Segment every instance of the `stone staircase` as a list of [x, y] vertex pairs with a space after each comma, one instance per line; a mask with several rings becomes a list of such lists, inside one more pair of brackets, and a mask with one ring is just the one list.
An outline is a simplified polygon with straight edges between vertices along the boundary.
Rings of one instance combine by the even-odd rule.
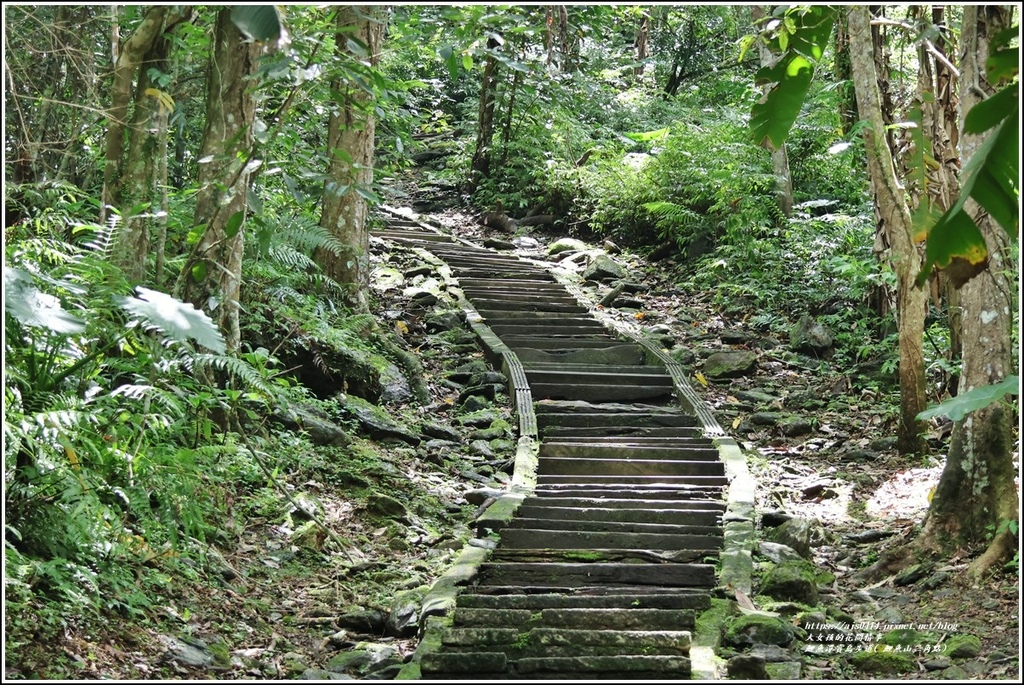
[[542, 266], [461, 242], [414, 221], [395, 218], [376, 235], [425, 250], [449, 267], [471, 323], [492, 362], [509, 376], [521, 434], [512, 490], [479, 519], [476, 546], [487, 550], [471, 573], [456, 581], [448, 619], [430, 624], [437, 633], [418, 654], [419, 674], [426, 679], [690, 679], [691, 641], [697, 615], [710, 606], [710, 593], [719, 582], [715, 565], [723, 544], [724, 488], [729, 484], [719, 448], [681, 390], [679, 371], [645, 345], [608, 329]]

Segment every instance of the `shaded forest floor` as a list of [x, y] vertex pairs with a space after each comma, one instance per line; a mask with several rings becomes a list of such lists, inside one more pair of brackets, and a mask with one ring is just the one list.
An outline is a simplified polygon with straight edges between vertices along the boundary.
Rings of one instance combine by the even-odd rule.
[[[459, 329], [427, 332], [423, 310], [397, 287], [376, 290], [375, 314], [401, 333], [405, 348], [419, 355], [431, 394], [429, 404], [389, 407], [395, 423], [408, 426], [431, 420], [458, 435], [431, 446], [429, 435], [419, 446], [361, 437], [348, 449], [322, 448], [323, 461], [298, 466], [288, 479], [315, 494], [329, 527], [351, 543], [343, 553], [291, 512], [282, 513], [280, 497], [268, 488], [265, 509], [251, 508], [232, 536], [207, 550], [206, 564], [189, 569], [166, 559], [167, 582], [151, 610], [122, 618], [64, 616], [56, 637], [31, 641], [33, 616], [8, 617], [7, 629], [22, 641], [5, 662], [6, 678], [83, 679], [178, 679], [391, 678], [416, 647], [414, 618], [408, 611], [468, 539], [473, 516], [487, 491], [506, 482], [511, 451], [502, 452], [504, 435], [489, 437], [492, 453], [478, 443], [487, 427], [458, 421], [462, 386], [451, 381], [455, 369], [483, 358]], [[903, 678], [960, 677], [978, 679], [1012, 679], [1019, 671], [1019, 568], [1007, 568], [974, 588], [962, 581], [972, 551], [922, 567], [918, 578], [891, 578], [869, 586], [854, 580], [855, 572], [914, 534], [927, 507], [930, 490], [937, 480], [948, 430], [937, 428], [930, 440], [933, 456], [908, 460], [893, 450], [894, 394], [861, 385], [849, 370], [790, 352], [783, 337], [770, 335], [750, 323], [756, 312], [733, 308], [725, 315], [709, 293], [688, 289], [679, 266], [669, 261], [650, 263], [630, 252], [615, 255], [629, 271], [631, 280], [650, 288], [631, 295], [630, 306], [604, 306], [604, 313], [659, 336], [694, 375], [694, 386], [743, 449], [757, 480], [761, 535], [789, 516], [806, 519], [813, 530], [813, 561], [835, 577], [820, 602], [856, 617], [871, 616], [887, 624], [949, 624], [931, 635], [932, 644], [970, 633], [978, 638], [978, 648], [954, 659], [919, 649], [910, 652], [914, 667]], [[745, 348], [758, 356], [756, 372], [719, 383], [697, 374], [711, 351]], [[841, 655], [807, 654], [805, 679], [891, 678], [891, 674], [859, 672]], [[471, 239], [512, 237], [479, 227], [471, 216], [451, 211], [436, 216], [438, 222]], [[408, 274], [423, 266], [410, 252], [393, 246], [375, 245], [376, 263]], [[507, 398], [499, 393], [489, 408], [492, 427], [511, 417]], [[544, 260], [544, 246], [557, 237], [534, 232], [538, 247], [520, 252]], [[795, 418], [807, 422], [807, 431], [785, 429]], [[594, 289], [595, 303], [605, 293]]]

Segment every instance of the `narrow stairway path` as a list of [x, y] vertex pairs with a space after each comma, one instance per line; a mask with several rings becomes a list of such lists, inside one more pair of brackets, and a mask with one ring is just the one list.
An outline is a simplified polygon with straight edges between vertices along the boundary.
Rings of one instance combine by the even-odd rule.
[[387, 228], [374, 235], [425, 250], [449, 267], [470, 321], [494, 364], [506, 371], [519, 420], [520, 446], [512, 495], [480, 517], [478, 548], [489, 548], [471, 573], [459, 579], [449, 625], [440, 626], [419, 660], [421, 677], [433, 679], [683, 679], [691, 677], [691, 640], [697, 614], [709, 607], [722, 542], [728, 480], [719, 447], [689, 407], [665, 361], [647, 347], [607, 328], [542, 266], [453, 239], [414, 221], [391, 217]]

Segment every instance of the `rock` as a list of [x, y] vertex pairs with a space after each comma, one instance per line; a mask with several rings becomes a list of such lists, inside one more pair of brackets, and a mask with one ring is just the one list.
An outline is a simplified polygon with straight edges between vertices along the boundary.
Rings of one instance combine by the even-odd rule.
[[851, 663], [860, 670], [867, 673], [887, 674], [892, 675], [910, 672], [916, 668], [914, 660], [909, 654], [903, 653], [870, 651], [852, 654], [849, 658]]
[[579, 240], [567, 237], [561, 238], [550, 244], [548, 246], [546, 251], [548, 255], [556, 255], [569, 252], [576, 252], [588, 250], [589, 248], [586, 244]]
[[786, 545], [767, 541], [759, 542], [758, 550], [762, 556], [777, 564], [789, 561], [794, 561], [802, 559], [799, 553], [792, 548]]
[[796, 437], [809, 434], [813, 431], [813, 425], [811, 421], [801, 417], [788, 417], [779, 422], [780, 431], [787, 437]]
[[825, 326], [808, 316], [802, 316], [794, 328], [790, 337], [790, 346], [793, 351], [807, 353], [816, 356], [827, 356], [834, 344], [834, 336]]
[[464, 413], [473, 413], [487, 408], [492, 404], [487, 398], [477, 395], [468, 395], [460, 405], [460, 410]]
[[786, 646], [792, 643], [795, 637], [795, 630], [793, 626], [781, 618], [762, 614], [748, 614], [733, 618], [729, 624], [722, 642], [727, 646], [742, 647], [760, 643]]
[[477, 455], [484, 457], [486, 459], [493, 459], [496, 457], [487, 440], [475, 440], [470, 443], [469, 449], [471, 453]]
[[845, 536], [845, 539], [856, 544], [862, 544], [874, 542], [890, 537], [894, 534], [892, 531], [873, 529], [875, 530], [867, 530]]
[[463, 323], [463, 314], [459, 311], [435, 311], [425, 317], [424, 324], [428, 333], [437, 333], [460, 328]]
[[781, 510], [767, 510], [761, 513], [761, 523], [762, 527], [775, 528], [792, 519], [793, 516]]
[[922, 665], [926, 670], [931, 671], [943, 670], [952, 666], [953, 664], [951, 660], [944, 656], [937, 656], [923, 661]]
[[763, 411], [761, 412], [756, 412], [750, 415], [747, 420], [750, 424], [758, 426], [774, 426], [779, 424], [784, 419], [784, 415], [778, 412]]
[[731, 393], [737, 398], [741, 400], [751, 402], [757, 405], [764, 405], [776, 402], [778, 398], [770, 394], [764, 392], [753, 390], [736, 390]]
[[754, 336], [742, 330], [722, 330], [719, 336], [722, 343], [730, 345], [739, 345], [746, 344], [752, 341]]
[[788, 561], [775, 565], [762, 577], [759, 589], [760, 594], [768, 595], [774, 598], [795, 601], [812, 607], [818, 603], [818, 593], [815, 567], [803, 559], [794, 561]]
[[747, 654], [740, 654], [729, 659], [727, 666], [727, 672], [730, 680], [767, 680], [768, 676], [765, 666], [765, 660], [759, 656]]
[[602, 246], [605, 251], [609, 254], [618, 254], [621, 252], [621, 248], [615, 243], [610, 240], [605, 240]]
[[946, 680], [963, 681], [969, 680], [969, 673], [961, 667], [956, 665], [954, 665], [941, 672], [941, 677]]
[[302, 672], [301, 679], [304, 680], [351, 680], [353, 677], [343, 674], [321, 669], [317, 669], [310, 668]]
[[420, 602], [407, 600], [397, 604], [389, 613], [385, 622], [385, 634], [401, 638], [407, 638], [416, 635], [418, 628]]
[[786, 681], [794, 682], [801, 680], [802, 668], [802, 663], [798, 661], [781, 661], [778, 663], [770, 663], [766, 664], [766, 669], [771, 680]]
[[761, 657], [767, 663], [774, 663], [787, 661], [792, 657], [791, 653], [787, 650], [777, 645], [771, 644], [755, 644], [749, 649], [749, 654]]
[[540, 244], [538, 240], [530, 236], [521, 236], [513, 239], [512, 242], [515, 247], [520, 249], [529, 250], [540, 249]]
[[448, 442], [457, 443], [461, 441], [461, 436], [459, 432], [450, 427], [430, 422], [432, 423], [424, 423], [419, 430], [425, 435], [429, 437]]
[[948, 637], [945, 646], [945, 654], [952, 658], [972, 658], [977, 657], [981, 649], [981, 643], [979, 638], [973, 635], [967, 634], [959, 634]]
[[418, 307], [429, 307], [435, 305], [439, 300], [438, 295], [426, 289], [420, 288], [407, 288], [403, 294], [411, 300], [411, 306]]
[[933, 570], [934, 564], [926, 562], [924, 563], [916, 564], [909, 567], [898, 573], [893, 580], [894, 585], [902, 586], [912, 584], [925, 577]]
[[499, 250], [513, 250], [517, 246], [512, 242], [495, 238], [485, 238], [483, 242], [483, 247]]
[[406, 519], [409, 513], [405, 505], [396, 499], [382, 493], [372, 492], [367, 499], [366, 508], [369, 512], [388, 518], [399, 520]]
[[898, 442], [897, 437], [886, 437], [873, 440], [869, 443], [869, 447], [873, 450], [881, 452], [882, 451], [886, 451], [895, 448]]
[[884, 623], [900, 624], [906, 622], [903, 614], [894, 607], [888, 606], [882, 608], [875, 613], [875, 618]]
[[492, 425], [494, 421], [502, 419], [498, 412], [484, 408], [476, 411], [468, 412], [455, 420], [462, 426], [467, 427], [488, 427]]
[[499, 388], [494, 384], [482, 384], [465, 388], [460, 394], [458, 400], [462, 404], [465, 400], [472, 396], [483, 398], [490, 401], [494, 399]]
[[628, 274], [625, 269], [614, 261], [609, 255], [601, 253], [595, 256], [591, 261], [582, 274], [582, 279], [602, 282], [626, 278]]
[[484, 504], [488, 500], [497, 498], [504, 494], [504, 491], [492, 488], [480, 488], [468, 491], [464, 494], [464, 498], [471, 504], [479, 506]]
[[506, 429], [500, 425], [485, 428], [476, 430], [471, 432], [468, 437], [472, 440], [480, 440], [489, 441], [506, 437]]
[[703, 368], [705, 376], [712, 379], [734, 378], [752, 374], [757, 368], [757, 355], [753, 352], [741, 350], [715, 352], [705, 360]]
[[304, 430], [312, 443], [318, 446], [346, 446], [351, 443], [351, 439], [344, 429], [332, 422], [330, 417], [324, 412], [309, 406], [298, 404], [294, 404], [275, 414], [275, 418], [291, 430]]
[[358, 671], [370, 665], [372, 658], [370, 654], [363, 650], [353, 650], [337, 654], [328, 661], [327, 666], [328, 671], [338, 673]]
[[420, 437], [409, 432], [392, 420], [387, 414], [365, 400], [345, 394], [343, 403], [344, 409], [356, 419], [372, 438], [383, 441], [398, 441], [405, 442], [414, 446], [419, 445], [421, 441]]
[[187, 638], [181, 639], [167, 635], [158, 635], [157, 637], [167, 650], [161, 660], [175, 663], [183, 666], [197, 668], [205, 668], [213, 665], [215, 658], [205, 641], [194, 638]]
[[791, 518], [774, 529], [771, 534], [771, 539], [776, 542], [787, 545], [795, 550], [803, 557], [809, 559], [811, 555], [810, 551], [811, 547], [817, 547], [826, 543], [826, 534], [820, 522], [801, 518]]
[[345, 610], [337, 619], [337, 625], [341, 628], [362, 634], [370, 634], [383, 635], [385, 627], [385, 618], [381, 611], [374, 609], [366, 609], [356, 605]]

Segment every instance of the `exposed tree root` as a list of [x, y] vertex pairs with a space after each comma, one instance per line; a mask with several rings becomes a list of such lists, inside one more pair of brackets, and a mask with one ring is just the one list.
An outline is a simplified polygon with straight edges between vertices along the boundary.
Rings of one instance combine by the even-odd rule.
[[996, 566], [1011, 558], [1013, 553], [1018, 550], [1017, 536], [1008, 530], [1004, 530], [993, 539], [984, 553], [972, 562], [968, 568], [967, 573], [969, 579], [976, 584]]

